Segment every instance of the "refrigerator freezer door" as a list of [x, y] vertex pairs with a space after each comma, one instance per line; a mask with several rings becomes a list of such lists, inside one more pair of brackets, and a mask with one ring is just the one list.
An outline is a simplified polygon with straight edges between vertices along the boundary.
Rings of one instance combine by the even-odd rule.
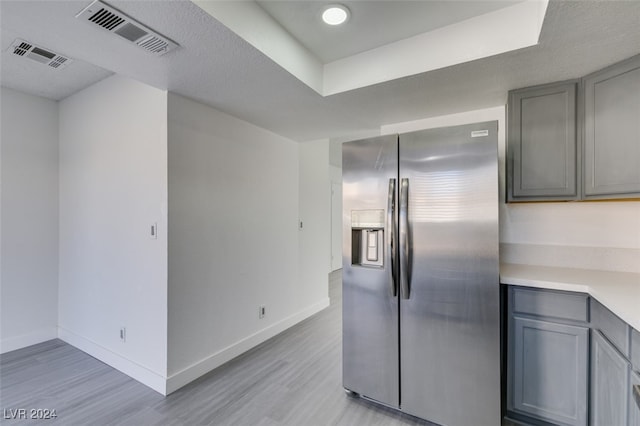
[[407, 280], [409, 298], [401, 299], [400, 310], [401, 406], [403, 411], [439, 424], [455, 426], [500, 424], [500, 333], [499, 311], [497, 121], [403, 134], [399, 138], [400, 180], [408, 179], [408, 201], [406, 214], [408, 218], [408, 237], [404, 235], [401, 222], [400, 247], [409, 239], [408, 259], [401, 261], [401, 280]]
[[397, 215], [395, 204], [397, 197], [397, 135], [344, 143], [343, 146], [343, 386], [347, 389], [390, 406], [399, 407], [398, 300], [396, 296], [392, 274], [398, 262], [391, 253], [391, 244], [394, 238]]

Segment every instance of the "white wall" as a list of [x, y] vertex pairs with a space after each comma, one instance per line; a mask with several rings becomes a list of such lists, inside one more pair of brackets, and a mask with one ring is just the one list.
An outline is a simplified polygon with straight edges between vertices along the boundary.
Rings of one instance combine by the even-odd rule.
[[[164, 393], [167, 362], [167, 93], [123, 77], [112, 76], [60, 102], [60, 156], [59, 337], [155, 389]], [[158, 239], [150, 238], [150, 228], [153, 223], [158, 223]], [[119, 330], [126, 326], [126, 343], [120, 342]]]
[[57, 337], [58, 234], [58, 107], [56, 102], [25, 94], [6, 88], [1, 88], [0, 181], [2, 185], [0, 205], [1, 209], [0, 304], [0, 351], [7, 352]]
[[382, 126], [382, 134], [399, 133], [429, 128], [455, 125], [488, 120], [499, 120], [500, 198], [500, 227], [501, 261], [506, 262], [539, 264], [557, 266], [640, 272], [640, 223], [640, 201], [521, 203], [505, 203], [505, 107], [491, 108], [397, 124]]
[[[301, 283], [298, 273], [298, 259], [299, 147], [296, 143], [192, 100], [169, 93], [169, 323], [168, 392], [174, 390], [323, 308], [326, 304], [326, 271], [323, 291], [318, 290], [316, 279]], [[266, 305], [266, 317], [258, 319], [259, 305]], [[305, 222], [310, 232], [315, 232], [314, 217]], [[326, 262], [326, 250], [322, 261]]]
[[329, 163], [329, 140], [319, 140], [300, 144], [299, 149], [300, 184], [299, 194], [300, 200], [300, 219], [303, 223], [303, 227], [300, 231], [299, 246], [299, 252], [300, 260], [299, 265], [300, 276], [299, 281], [300, 285], [298, 289], [300, 298], [310, 304], [328, 298], [328, 274], [331, 270], [331, 186]]
[[501, 217], [501, 258], [503, 262], [510, 263], [539, 264], [553, 266], [608, 270], [640, 273], [640, 201], [608, 201], [602, 202], [529, 203], [525, 204], [509, 204], [504, 207]]

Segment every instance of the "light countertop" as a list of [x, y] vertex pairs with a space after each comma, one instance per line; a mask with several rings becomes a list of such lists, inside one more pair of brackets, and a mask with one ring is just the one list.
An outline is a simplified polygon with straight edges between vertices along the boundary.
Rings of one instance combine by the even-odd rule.
[[500, 279], [501, 283], [521, 286], [588, 293], [593, 297], [634, 328], [640, 332], [640, 274], [636, 273], [580, 269], [516, 264], [500, 264]]

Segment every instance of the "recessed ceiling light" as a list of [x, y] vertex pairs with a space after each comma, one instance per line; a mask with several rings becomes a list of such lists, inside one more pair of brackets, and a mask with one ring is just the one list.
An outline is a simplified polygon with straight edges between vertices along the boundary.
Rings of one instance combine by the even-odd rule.
[[339, 25], [345, 22], [349, 19], [350, 14], [348, 8], [339, 4], [327, 6], [322, 14], [322, 18], [325, 23], [332, 26]]

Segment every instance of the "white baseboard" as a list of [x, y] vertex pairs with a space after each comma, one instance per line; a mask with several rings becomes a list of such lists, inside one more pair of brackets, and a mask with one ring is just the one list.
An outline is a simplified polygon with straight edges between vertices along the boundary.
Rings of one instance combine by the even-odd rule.
[[58, 336], [56, 327], [48, 327], [23, 335], [0, 339], [0, 354], [2, 354], [36, 344], [57, 338]]
[[58, 338], [103, 362], [156, 391], [163, 395], [167, 395], [243, 353], [329, 306], [329, 298], [325, 298], [295, 314], [288, 317], [235, 343], [176, 373], [167, 378], [96, 343], [72, 332], [62, 327], [41, 330], [27, 335], [4, 339], [0, 341], [1, 354], [7, 352], [53, 339]]
[[165, 396], [166, 394], [166, 387], [167, 381], [165, 377], [110, 350], [94, 342], [61, 327], [58, 327], [58, 337], [62, 340], [105, 363]]
[[170, 375], [167, 380], [166, 387], [166, 393], [167, 395], [175, 391], [212, 370], [220, 366], [252, 348], [329, 306], [329, 297], [324, 299], [308, 307], [303, 310], [280, 321], [241, 340], [176, 373]]

